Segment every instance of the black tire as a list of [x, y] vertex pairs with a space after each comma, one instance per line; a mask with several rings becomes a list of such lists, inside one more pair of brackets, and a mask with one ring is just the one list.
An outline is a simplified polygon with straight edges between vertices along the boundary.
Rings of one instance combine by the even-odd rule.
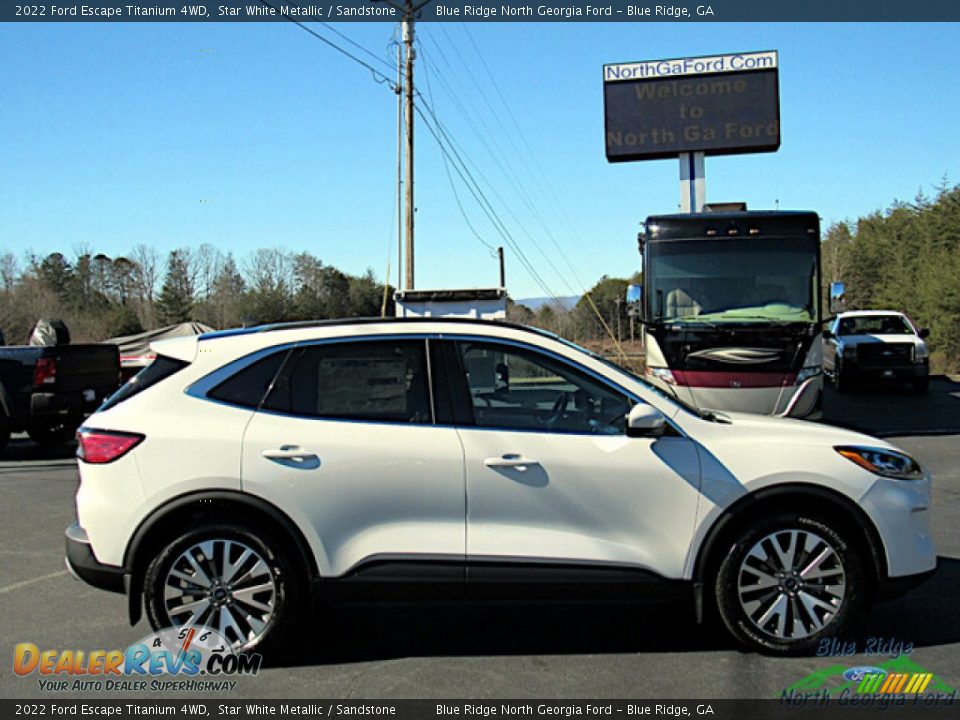
[[[224, 633], [236, 651], [269, 652], [271, 648], [278, 647], [298, 616], [304, 597], [304, 580], [286, 547], [270, 536], [260, 532], [253, 533], [241, 525], [225, 524], [212, 524], [182, 531], [159, 550], [146, 569], [143, 588], [147, 615], [151, 625], [155, 630], [187, 624], [207, 625], [219, 630], [218, 616], [211, 614], [219, 611], [212, 608], [192, 617], [169, 609], [165, 595], [170, 572], [186, 552], [202, 543], [212, 542], [212, 558], [199, 558], [200, 565], [208, 571], [217, 567], [216, 555], [228, 552], [225, 543], [232, 543], [233, 560], [238, 559], [237, 543], [252, 551], [262, 560], [273, 586], [272, 594], [249, 595], [250, 600], [271, 605], [272, 611], [268, 618], [233, 595], [251, 587], [250, 583], [261, 583], [264, 576], [245, 578], [248, 573], [240, 572], [246, 565], [237, 564], [240, 581], [235, 588], [226, 583], [221, 587], [230, 587], [228, 612], [236, 612], [237, 626], [246, 631], [253, 629], [253, 624], [243, 622], [242, 613], [249, 612], [256, 617], [254, 621], [265, 624], [252, 638], [240, 638], [235, 630], [228, 630]], [[203, 598], [203, 591], [192, 594], [196, 598]]]
[[8, 421], [1, 408], [0, 411], [0, 457], [3, 454], [9, 441], [11, 434]]
[[[863, 563], [854, 545], [848, 540], [846, 531], [834, 521], [799, 512], [787, 512], [750, 524], [730, 546], [720, 566], [714, 590], [717, 608], [725, 626], [737, 641], [751, 649], [772, 655], [806, 654], [814, 650], [822, 639], [839, 637], [859, 624], [865, 605]], [[798, 532], [796, 544], [803, 543], [800, 554], [795, 555], [796, 567], [806, 567], [828, 547], [834, 552], [813, 569], [825, 577], [817, 581], [794, 575], [795, 585], [789, 586], [789, 572], [785, 579], [772, 579], [782, 584], [770, 589], [760, 586], [762, 576], [752, 568], [761, 567], [771, 570], [769, 576], [774, 576], [776, 564], [766, 564], [761, 558], [765, 549], [775, 551], [767, 557], [776, 557], [776, 550], [789, 551], [790, 532]], [[832, 613], [815, 606], [812, 614], [807, 604], [818, 599], [836, 607]], [[770, 614], [779, 607], [783, 609], [783, 632], [778, 634], [780, 613]], [[780, 547], [775, 547], [769, 542], [777, 542]], [[747, 557], [758, 548], [755, 555]]]
[[929, 377], [924, 377], [915, 379], [912, 383], [912, 387], [915, 393], [920, 394], [924, 394], [928, 392], [929, 386]]
[[837, 393], [845, 393], [849, 391], [850, 385], [850, 379], [849, 374], [844, 372], [840, 366], [838, 365], [835, 369], [833, 377], [833, 381], [834, 387]]
[[83, 419], [75, 415], [67, 415], [53, 418], [42, 424], [35, 424], [28, 427], [28, 435], [34, 442], [43, 447], [50, 448], [58, 447], [74, 439], [77, 430]]

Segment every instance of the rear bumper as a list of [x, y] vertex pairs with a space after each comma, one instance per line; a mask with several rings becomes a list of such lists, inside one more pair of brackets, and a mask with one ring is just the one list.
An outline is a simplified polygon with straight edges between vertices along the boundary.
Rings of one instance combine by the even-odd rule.
[[82, 392], [53, 393], [35, 392], [30, 395], [30, 411], [31, 417], [66, 415], [79, 415], [91, 413], [101, 404], [105, 396], [105, 392], [95, 389], [91, 400], [86, 400]]
[[66, 555], [65, 560], [67, 568], [76, 579], [81, 580], [97, 588], [119, 593], [125, 593], [125, 568], [101, 564], [93, 554], [89, 540], [85, 531], [76, 521], [66, 529], [65, 534]]

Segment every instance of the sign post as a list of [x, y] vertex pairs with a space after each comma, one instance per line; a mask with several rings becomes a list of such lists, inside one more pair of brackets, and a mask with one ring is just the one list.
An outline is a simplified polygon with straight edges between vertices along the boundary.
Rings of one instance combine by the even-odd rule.
[[703, 152], [696, 152], [692, 153], [683, 153], [679, 154], [680, 172], [680, 213], [703, 212], [705, 201], [705, 169]]

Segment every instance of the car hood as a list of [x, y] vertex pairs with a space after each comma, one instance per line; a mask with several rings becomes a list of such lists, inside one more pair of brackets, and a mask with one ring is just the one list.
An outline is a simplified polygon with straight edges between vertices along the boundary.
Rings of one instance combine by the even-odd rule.
[[856, 335], [846, 335], [838, 337], [838, 341], [842, 344], [847, 345], [851, 345], [873, 343], [880, 343], [884, 344], [893, 343], [911, 343], [915, 345], [922, 344], [923, 341], [918, 337], [913, 335], [899, 334], [860, 334]]
[[831, 425], [790, 418], [771, 417], [747, 413], [727, 412], [716, 412], [719, 418], [729, 420], [729, 424], [721, 426], [730, 429], [731, 433], [742, 434], [757, 440], [772, 440], [784, 444], [829, 446], [844, 445], [857, 445], [883, 448], [898, 449], [887, 441], [856, 431]]

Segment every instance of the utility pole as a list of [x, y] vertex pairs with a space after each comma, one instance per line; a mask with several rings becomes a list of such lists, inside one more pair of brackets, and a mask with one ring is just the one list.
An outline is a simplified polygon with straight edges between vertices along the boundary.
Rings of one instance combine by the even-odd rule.
[[505, 273], [504, 250], [502, 246], [497, 248], [499, 263], [499, 287], [506, 288], [505, 277]]
[[397, 187], [396, 205], [397, 217], [397, 285], [395, 289], [399, 290], [403, 288], [403, 218], [401, 209], [402, 201], [403, 177], [402, 173], [403, 155], [403, 146], [402, 142], [404, 121], [403, 116], [403, 85], [402, 62], [402, 49], [398, 43], [397, 48], [397, 85], [395, 90], [397, 97], [397, 145], [396, 149], [397, 157], [396, 175]]
[[[406, 165], [405, 170], [405, 225], [406, 233], [404, 290], [414, 290], [414, 214], [415, 210], [414, 197], [414, 76], [413, 71], [416, 54], [414, 47], [415, 31], [415, 14], [431, 0], [403, 0], [402, 4], [393, 0], [381, 0], [401, 13], [402, 42], [404, 47], [403, 86], [401, 92], [404, 104]], [[400, 76], [398, 48], [398, 76]], [[398, 137], [398, 146], [401, 144]]]
[[406, 264], [405, 289], [410, 290], [414, 289], [414, 133], [414, 89], [413, 70], [415, 51], [413, 47], [414, 37], [414, 9], [413, 0], [406, 0], [402, 25], [402, 37], [405, 48], [405, 80], [404, 84], [405, 98], [406, 160], [406, 196], [405, 200], [406, 214]]

